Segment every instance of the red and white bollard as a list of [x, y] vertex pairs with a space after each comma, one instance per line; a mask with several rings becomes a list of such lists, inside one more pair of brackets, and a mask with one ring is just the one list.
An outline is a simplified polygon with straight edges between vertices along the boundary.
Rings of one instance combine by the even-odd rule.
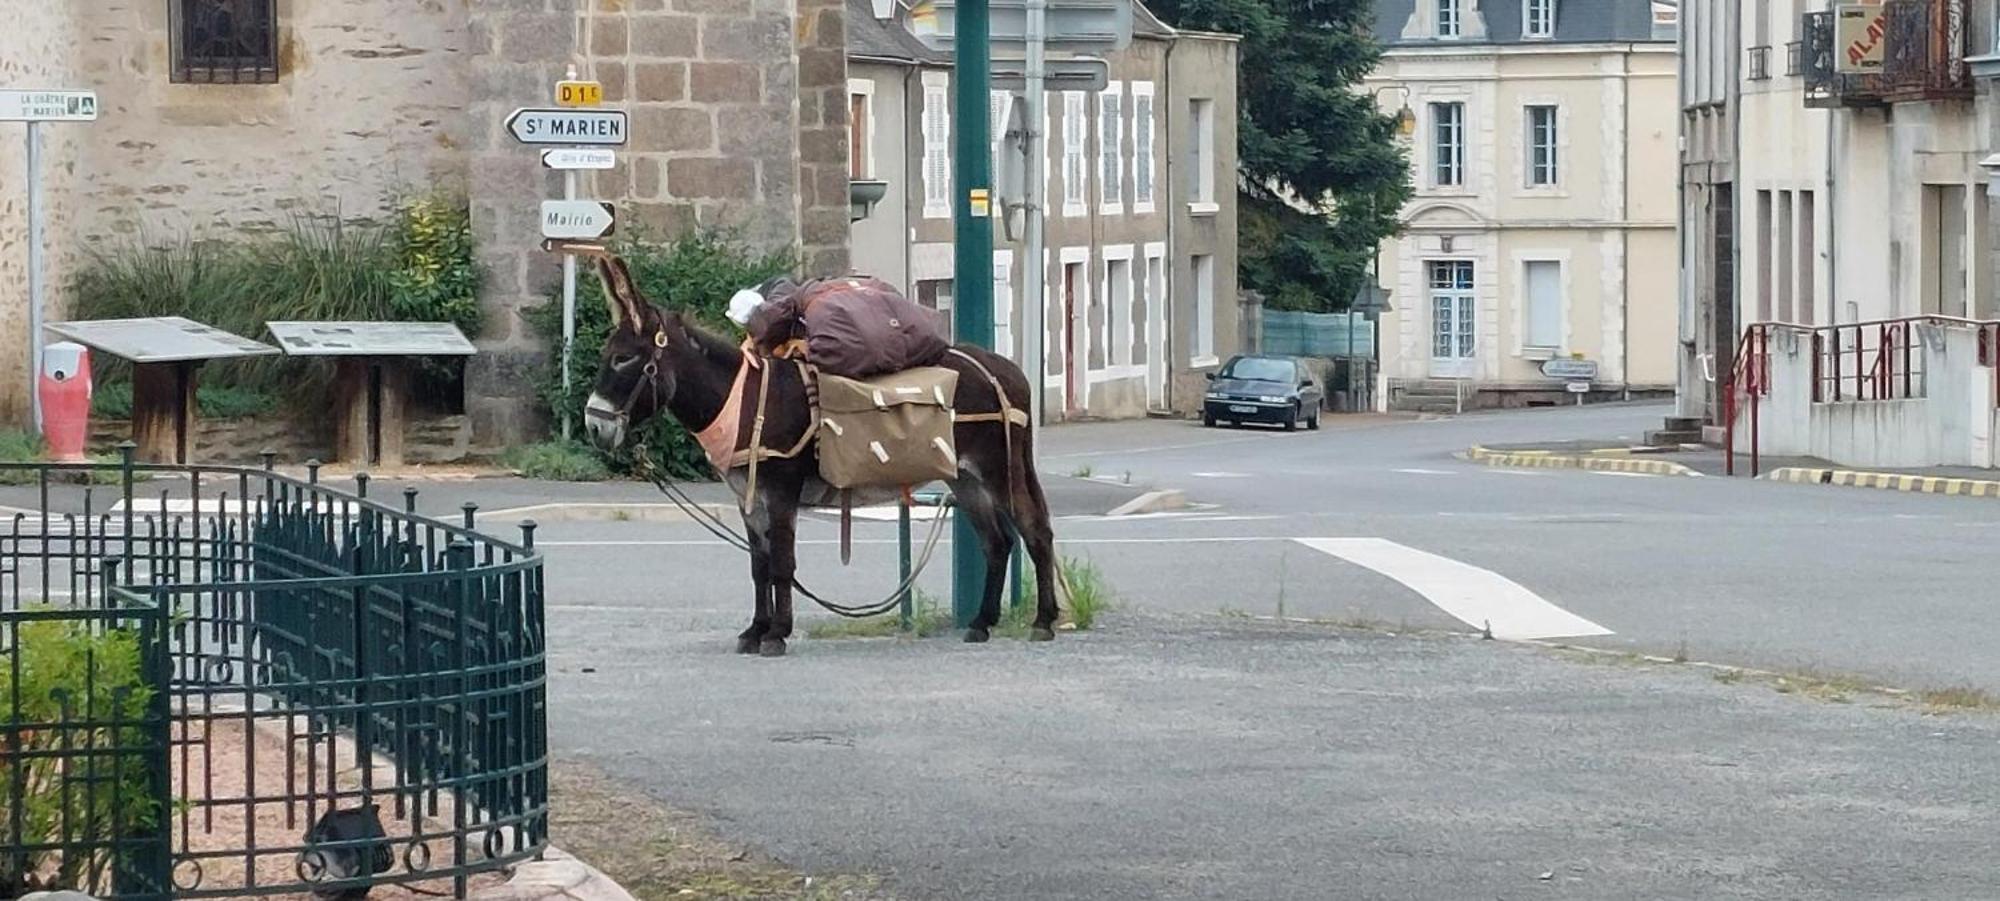
[[72, 463], [88, 462], [85, 451], [88, 440], [92, 385], [88, 349], [82, 345], [70, 342], [59, 342], [45, 346], [43, 354], [43, 366], [37, 383], [42, 413], [42, 433], [49, 457], [53, 462]]

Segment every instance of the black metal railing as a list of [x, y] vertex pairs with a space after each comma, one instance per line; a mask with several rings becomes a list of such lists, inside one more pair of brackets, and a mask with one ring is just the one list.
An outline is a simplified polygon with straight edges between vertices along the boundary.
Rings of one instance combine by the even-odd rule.
[[[542, 573], [530, 522], [514, 544], [473, 529], [474, 506], [454, 525], [419, 516], [413, 489], [395, 506], [370, 500], [365, 476], [350, 494], [318, 483], [316, 466], [299, 480], [265, 469], [143, 466], [127, 463], [104, 467], [0, 465], [0, 483], [29, 481], [1, 504], [41, 507], [0, 524], [0, 648], [13, 652], [0, 668], [0, 785], [0, 841], [0, 898], [27, 886], [67, 886], [115, 899], [232, 897], [422, 883], [464, 898], [472, 877], [539, 854], [548, 841]], [[78, 478], [115, 481], [110, 488], [71, 485]], [[83, 659], [64, 669], [36, 660]]]
[[1974, 89], [1966, 59], [1969, 43], [1964, 0], [1889, 0], [1884, 5], [1885, 30], [1884, 39], [1885, 57], [1881, 74], [1882, 87], [1891, 102], [1972, 98]]
[[1845, 73], [1838, 71], [1836, 37], [1833, 11], [1804, 13], [1802, 24], [1802, 46], [1805, 105], [1810, 108], [1836, 108], [1880, 105], [1884, 100], [1879, 75]]
[[1747, 79], [1753, 81], [1766, 80], [1770, 78], [1769, 61], [1771, 48], [1767, 46], [1756, 46], [1748, 49], [1747, 72]]
[[242, 84], [274, 83], [279, 80], [280, 31], [276, 0], [168, 0], [171, 55], [171, 82], [182, 83]]

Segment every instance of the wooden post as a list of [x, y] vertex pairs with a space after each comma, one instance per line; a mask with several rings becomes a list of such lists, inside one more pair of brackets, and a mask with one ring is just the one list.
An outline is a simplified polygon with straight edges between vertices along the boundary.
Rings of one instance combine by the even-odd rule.
[[137, 458], [144, 462], [183, 464], [191, 462], [198, 415], [196, 396], [198, 360], [167, 363], [139, 364], [134, 365], [132, 419]]
[[411, 384], [409, 363], [406, 359], [386, 357], [342, 357], [337, 360], [334, 386], [335, 396], [336, 436], [335, 457], [338, 461], [358, 466], [400, 466], [404, 459], [404, 428]]
[[334, 394], [335, 437], [334, 460], [359, 466], [371, 464], [373, 455], [370, 434], [371, 360], [363, 357], [341, 357], [336, 360], [333, 386]]

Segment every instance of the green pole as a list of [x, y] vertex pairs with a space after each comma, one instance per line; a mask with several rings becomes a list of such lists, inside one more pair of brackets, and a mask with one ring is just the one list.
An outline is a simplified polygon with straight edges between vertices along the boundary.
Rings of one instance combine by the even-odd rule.
[[[991, 349], [993, 337], [991, 187], [989, 98], [990, 94], [990, 28], [988, 0], [958, 0], [955, 11], [955, 101], [953, 109], [954, 222], [955, 226], [954, 335], [956, 342]], [[966, 629], [978, 612], [985, 585], [985, 561], [978, 537], [964, 516], [954, 514], [953, 543], [953, 607], [956, 626]]]

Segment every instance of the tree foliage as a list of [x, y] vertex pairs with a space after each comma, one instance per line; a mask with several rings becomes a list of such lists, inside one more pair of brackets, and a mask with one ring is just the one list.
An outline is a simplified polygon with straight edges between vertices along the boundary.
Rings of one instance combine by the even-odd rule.
[[1377, 243], [1396, 231], [1397, 213], [1410, 194], [1406, 155], [1396, 140], [1396, 119], [1379, 113], [1371, 96], [1355, 88], [1377, 63], [1381, 51], [1371, 33], [1374, 0], [1158, 0], [1150, 7], [1173, 27], [1241, 34], [1239, 74], [1239, 169], [1242, 286], [1262, 292], [1273, 307], [1316, 310], [1344, 309], [1364, 279]]

